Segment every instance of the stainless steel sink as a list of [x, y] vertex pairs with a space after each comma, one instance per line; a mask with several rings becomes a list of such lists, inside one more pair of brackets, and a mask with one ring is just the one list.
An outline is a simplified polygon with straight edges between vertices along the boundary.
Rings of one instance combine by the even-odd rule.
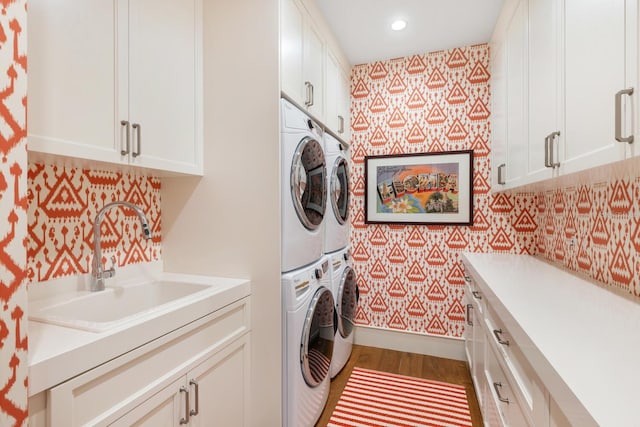
[[187, 301], [188, 297], [205, 290], [211, 289], [211, 285], [166, 281], [157, 281], [142, 284], [123, 287], [107, 287], [104, 291], [83, 293], [68, 300], [30, 310], [29, 320], [59, 325], [96, 332], [104, 331], [145, 315], [168, 308], [182, 300]]

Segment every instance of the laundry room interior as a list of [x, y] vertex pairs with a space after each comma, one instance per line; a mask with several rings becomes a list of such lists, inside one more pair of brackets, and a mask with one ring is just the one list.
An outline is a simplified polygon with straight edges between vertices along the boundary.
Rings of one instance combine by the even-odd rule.
[[0, 236], [0, 426], [171, 425], [276, 427], [349, 426], [632, 426], [636, 424], [640, 310], [640, 131], [637, 102], [640, 73], [640, 9], [637, 0], [590, 2], [575, 0], [153, 0], [6, 0], [0, 6], [0, 149], [0, 214], [5, 220]]

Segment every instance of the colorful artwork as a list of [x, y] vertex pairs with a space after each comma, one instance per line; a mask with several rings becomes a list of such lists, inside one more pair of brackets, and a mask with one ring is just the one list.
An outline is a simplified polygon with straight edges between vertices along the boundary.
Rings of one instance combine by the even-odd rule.
[[457, 163], [443, 163], [406, 166], [384, 166], [378, 167], [375, 174], [378, 188], [378, 198], [376, 208], [377, 213], [455, 213], [459, 213], [458, 192], [458, 182], [459, 168]]
[[457, 151], [419, 154], [375, 156], [366, 157], [366, 166], [365, 177], [367, 190], [365, 194], [367, 210], [366, 223], [383, 222], [462, 224], [472, 224], [472, 151]]

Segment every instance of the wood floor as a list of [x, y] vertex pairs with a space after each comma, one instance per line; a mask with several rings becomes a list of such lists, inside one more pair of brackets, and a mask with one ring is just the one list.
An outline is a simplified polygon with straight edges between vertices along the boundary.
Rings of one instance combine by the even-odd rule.
[[446, 382], [465, 386], [468, 398], [472, 421], [474, 427], [483, 427], [481, 415], [469, 371], [466, 362], [423, 355], [355, 345], [350, 359], [340, 373], [332, 380], [327, 404], [318, 422], [315, 427], [325, 427], [327, 424], [352, 371], [355, 366], [374, 370]]

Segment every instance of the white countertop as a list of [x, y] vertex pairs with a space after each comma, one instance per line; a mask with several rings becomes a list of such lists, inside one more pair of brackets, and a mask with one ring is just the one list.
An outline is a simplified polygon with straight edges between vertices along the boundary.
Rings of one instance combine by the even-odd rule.
[[481, 291], [503, 320], [513, 324], [509, 329], [544, 384], [565, 414], [578, 425], [623, 426], [638, 425], [638, 405], [640, 398], [640, 304], [616, 294], [531, 256], [502, 254], [467, 254], [462, 255], [474, 276]]
[[[165, 273], [159, 277], [164, 280], [181, 281], [211, 285], [211, 288], [162, 309], [137, 318], [123, 325], [117, 326], [103, 332], [92, 332], [40, 322], [30, 321], [28, 325], [29, 331], [29, 396], [32, 396], [125, 353], [244, 297], [250, 295], [250, 284], [248, 280], [200, 276], [169, 274]], [[50, 298], [60, 299], [60, 295], [49, 295]]]

